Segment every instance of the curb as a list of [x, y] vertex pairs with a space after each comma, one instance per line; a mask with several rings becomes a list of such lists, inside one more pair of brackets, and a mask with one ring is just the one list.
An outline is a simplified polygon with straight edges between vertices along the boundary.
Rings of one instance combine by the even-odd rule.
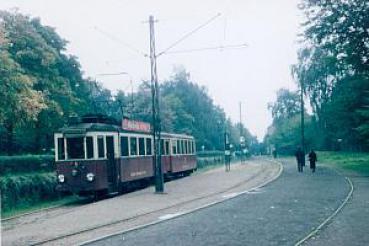
[[130, 229], [120, 231], [103, 236], [77, 244], [79, 246], [81, 246], [100, 241], [121, 234], [123, 234], [131, 232], [149, 227], [153, 225], [159, 224], [171, 219], [178, 218], [183, 216], [215, 205], [235, 198], [254, 190], [256, 190], [262, 187], [263, 187], [279, 178], [283, 171], [283, 166], [281, 162], [276, 161], [268, 159], [263, 159], [266, 161], [272, 162], [278, 164], [279, 166], [279, 171], [276, 176], [272, 177], [271, 179], [264, 182], [260, 184], [245, 191], [236, 194], [236, 195], [226, 198], [224, 198], [221, 200], [205, 204], [196, 208], [179, 213], [169, 218], [156, 220], [152, 222], [134, 227]]
[[[315, 235], [325, 226], [339, 213], [348, 202], [351, 198], [354, 190], [354, 186], [351, 180], [351, 179], [346, 176], [345, 177], [346, 182], [350, 185], [350, 190], [348, 194], [345, 199], [337, 209], [327, 218], [315, 229], [312, 231], [306, 236], [294, 244], [295, 246], [299, 246], [302, 245]], [[335, 171], [338, 173], [336, 170]]]

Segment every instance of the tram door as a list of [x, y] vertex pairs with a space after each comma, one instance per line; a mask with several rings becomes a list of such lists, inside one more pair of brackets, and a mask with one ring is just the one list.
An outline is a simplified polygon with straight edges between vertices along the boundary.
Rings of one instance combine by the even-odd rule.
[[114, 140], [113, 136], [106, 136], [107, 160], [107, 176], [109, 184], [109, 191], [116, 191], [117, 189], [117, 182], [116, 177], [117, 179], [116, 168], [116, 162], [114, 156]]

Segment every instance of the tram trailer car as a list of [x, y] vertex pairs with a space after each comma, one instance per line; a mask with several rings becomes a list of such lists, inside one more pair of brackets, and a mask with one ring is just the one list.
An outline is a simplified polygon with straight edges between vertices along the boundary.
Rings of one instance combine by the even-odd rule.
[[[146, 123], [124, 119], [121, 126], [97, 120], [88, 120], [85, 119], [80, 122], [61, 129], [54, 134], [55, 148], [55, 157], [57, 177], [58, 182], [57, 191], [70, 192], [81, 195], [116, 193], [121, 191], [133, 182], [148, 180], [154, 178], [153, 147], [153, 140], [150, 129], [150, 125]], [[162, 170], [165, 176], [171, 176], [181, 174], [189, 174], [197, 168], [195, 148], [195, 141], [192, 136], [180, 134], [161, 133]]]

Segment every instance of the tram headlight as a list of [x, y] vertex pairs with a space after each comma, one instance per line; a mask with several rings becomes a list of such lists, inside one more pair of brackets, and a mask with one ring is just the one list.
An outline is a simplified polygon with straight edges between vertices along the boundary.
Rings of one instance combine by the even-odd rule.
[[94, 181], [95, 177], [96, 176], [92, 173], [88, 173], [86, 176], [87, 181], [91, 182]]
[[63, 174], [59, 174], [58, 176], [58, 180], [60, 183], [64, 183], [65, 181], [65, 176]]

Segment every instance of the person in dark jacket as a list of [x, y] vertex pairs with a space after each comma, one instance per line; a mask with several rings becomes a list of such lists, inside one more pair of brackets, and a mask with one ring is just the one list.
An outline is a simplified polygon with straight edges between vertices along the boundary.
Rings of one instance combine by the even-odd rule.
[[273, 149], [272, 154], [274, 159], [278, 158], [277, 157], [277, 153], [276, 149]]
[[314, 150], [311, 150], [309, 154], [308, 154], [310, 165], [310, 169], [311, 167], [312, 172], [315, 172], [316, 167], [317, 157], [316, 152], [315, 154]]
[[305, 160], [305, 155], [302, 149], [301, 148], [300, 146], [295, 153], [295, 155], [297, 162], [298, 168], [298, 172], [303, 172], [303, 168]]

